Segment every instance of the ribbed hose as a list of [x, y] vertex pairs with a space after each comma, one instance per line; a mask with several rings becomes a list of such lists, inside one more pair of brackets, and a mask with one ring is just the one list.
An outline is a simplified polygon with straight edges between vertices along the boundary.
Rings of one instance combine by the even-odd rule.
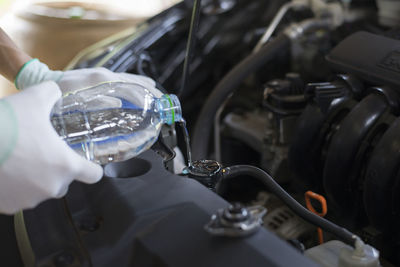
[[256, 167], [247, 165], [238, 165], [226, 168], [221, 171], [222, 175], [221, 179], [216, 189], [218, 194], [221, 194], [221, 184], [225, 181], [230, 180], [242, 175], [250, 176], [261, 182], [273, 193], [289, 207], [293, 212], [306, 221], [321, 228], [325, 231], [334, 235], [344, 242], [354, 247], [358, 237], [346, 229], [339, 226], [309, 211], [288, 194], [280, 185], [276, 183], [272, 177], [264, 171]]
[[219, 107], [229, 95], [237, 89], [244, 79], [274, 59], [279, 52], [289, 50], [290, 44], [290, 40], [285, 34], [280, 34], [277, 38], [273, 39], [256, 53], [252, 53], [244, 59], [237, 65], [220, 81], [207, 99], [205, 104], [202, 109], [199, 116], [195, 127], [192, 146], [194, 158], [197, 159], [203, 159], [207, 157], [207, 153], [208, 143], [210, 139], [214, 118]]

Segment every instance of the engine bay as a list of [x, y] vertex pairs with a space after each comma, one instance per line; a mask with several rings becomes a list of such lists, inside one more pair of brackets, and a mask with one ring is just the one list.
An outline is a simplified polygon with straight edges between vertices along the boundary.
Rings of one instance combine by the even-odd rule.
[[192, 156], [197, 165], [189, 169], [178, 169], [177, 161], [185, 157], [187, 147], [181, 126], [165, 126], [153, 150], [125, 162], [108, 164], [104, 167], [105, 176], [101, 182], [92, 186], [74, 183], [65, 199], [47, 201], [18, 220], [22, 230], [16, 235], [20, 245], [27, 251], [24, 262], [34, 262], [39, 266], [197, 266], [349, 266], [396, 266], [400, 264], [399, 250], [400, 200], [400, 97], [397, 88], [400, 84], [400, 20], [396, 13], [400, 8], [400, 2], [384, 0], [370, 1], [359, 0], [347, 1], [298, 0], [287, 1], [204, 0], [201, 5], [198, 29], [193, 33], [196, 39], [188, 70], [186, 86], [182, 87], [182, 70], [185, 63], [187, 43], [194, 1], [183, 1], [142, 24], [133, 35], [114, 39], [75, 60], [71, 68], [103, 67], [115, 71], [145, 75], [154, 79], [162, 91], [179, 95], [191, 138]]

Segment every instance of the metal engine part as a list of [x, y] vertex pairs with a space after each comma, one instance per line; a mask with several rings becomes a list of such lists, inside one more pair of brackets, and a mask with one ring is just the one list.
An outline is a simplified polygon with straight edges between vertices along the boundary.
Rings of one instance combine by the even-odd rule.
[[258, 109], [246, 112], [237, 113], [233, 112], [226, 115], [223, 121], [223, 126], [225, 135], [241, 141], [250, 147], [261, 155], [260, 166], [267, 171], [279, 182], [286, 182], [291, 179], [288, 166], [288, 151], [295, 125], [298, 117], [306, 104], [304, 96], [304, 85], [298, 73], [287, 73], [284, 79], [275, 79], [266, 83], [264, 91], [263, 110]]
[[227, 208], [218, 210], [216, 214], [212, 215], [211, 219], [209, 223], [205, 225], [204, 229], [212, 235], [218, 236], [239, 237], [243, 237], [248, 236], [255, 233], [261, 226], [263, 221], [261, 220], [267, 211], [263, 206], [257, 206], [245, 207], [237, 203], [232, 205]]
[[286, 206], [273, 195], [267, 192], [260, 192], [257, 197], [257, 200], [252, 203], [252, 205], [261, 205], [267, 208], [268, 212], [263, 218], [264, 227], [273, 232], [283, 239], [286, 240], [297, 240], [303, 236], [304, 236], [315, 230], [315, 227], [313, 227], [309, 224], [304, 221], [296, 215]]

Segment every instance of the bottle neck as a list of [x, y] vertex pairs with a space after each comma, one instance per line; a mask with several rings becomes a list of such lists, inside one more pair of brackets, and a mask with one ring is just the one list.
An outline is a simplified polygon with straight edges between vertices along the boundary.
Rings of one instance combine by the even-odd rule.
[[160, 115], [163, 122], [163, 123], [171, 125], [176, 122], [182, 121], [182, 113], [181, 106], [179, 100], [177, 96], [172, 94], [165, 94], [161, 96], [163, 97], [157, 99]]

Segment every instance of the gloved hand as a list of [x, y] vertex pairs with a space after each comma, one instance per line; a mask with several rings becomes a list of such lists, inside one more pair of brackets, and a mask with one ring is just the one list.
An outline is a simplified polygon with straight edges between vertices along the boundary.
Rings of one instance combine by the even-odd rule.
[[46, 199], [62, 197], [67, 192], [69, 184], [74, 180], [90, 183], [95, 183], [102, 177], [103, 171], [100, 166], [84, 159], [75, 152], [61, 139], [53, 128], [49, 118], [52, 107], [62, 94], [55, 82], [46, 82], [26, 89], [19, 93], [0, 100], [0, 213], [12, 214], [22, 209], [33, 207]]
[[123, 81], [132, 83], [136, 83], [146, 88], [157, 97], [161, 97], [162, 93], [156, 87], [155, 81], [150, 78], [144, 76], [125, 73], [115, 73], [104, 68], [80, 69], [61, 72], [63, 71], [52, 71], [43, 63], [36, 59], [27, 62], [20, 70], [15, 80], [15, 84], [18, 89], [23, 89], [41, 82], [51, 80], [57, 82], [61, 89], [63, 94], [80, 89], [96, 85], [103, 82], [119, 81]]

